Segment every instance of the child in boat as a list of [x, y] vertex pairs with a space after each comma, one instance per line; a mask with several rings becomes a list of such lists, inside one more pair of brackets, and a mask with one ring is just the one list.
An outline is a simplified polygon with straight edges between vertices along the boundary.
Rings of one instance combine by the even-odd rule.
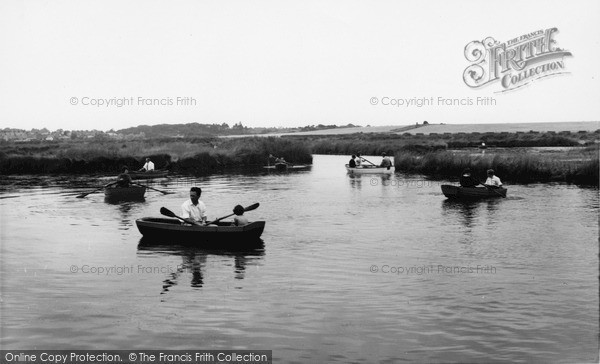
[[243, 206], [239, 205], [238, 205], [234, 207], [233, 211], [235, 215], [234, 220], [232, 224], [234, 226], [243, 226], [249, 224], [249, 222], [247, 218], [242, 214], [244, 214], [244, 210]]

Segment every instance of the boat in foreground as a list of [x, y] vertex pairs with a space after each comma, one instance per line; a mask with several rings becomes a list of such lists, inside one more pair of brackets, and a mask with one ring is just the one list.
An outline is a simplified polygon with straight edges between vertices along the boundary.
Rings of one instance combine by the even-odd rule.
[[506, 197], [507, 192], [507, 188], [501, 187], [496, 189], [481, 187], [463, 187], [451, 185], [442, 185], [441, 188], [444, 195], [449, 198], [458, 199], [490, 198], [495, 197]]
[[358, 167], [360, 168], [351, 168], [347, 163], [345, 166], [348, 173], [353, 174], [393, 174], [395, 171], [395, 167], [389, 167], [367, 166], [369, 165]]
[[136, 200], [143, 199], [147, 187], [141, 186], [131, 186], [129, 187], [108, 187], [104, 189], [105, 194], [106, 198], [110, 199], [121, 200]]
[[166, 177], [170, 171], [166, 170], [153, 170], [151, 171], [137, 171], [129, 172], [130, 177], [135, 180], [140, 180], [158, 178]]
[[265, 221], [256, 221], [244, 226], [232, 226], [230, 222], [221, 222], [207, 226], [187, 225], [182, 225], [178, 219], [164, 218], [145, 217], [136, 220], [136, 224], [138, 229], [145, 239], [149, 239], [157, 241], [177, 243], [197, 243], [201, 245], [236, 246], [244, 247], [259, 242], [265, 226]]

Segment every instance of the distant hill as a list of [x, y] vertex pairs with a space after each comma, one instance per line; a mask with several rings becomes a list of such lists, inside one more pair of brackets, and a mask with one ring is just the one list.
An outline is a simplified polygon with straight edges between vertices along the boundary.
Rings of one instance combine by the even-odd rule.
[[349, 128], [357, 128], [357, 126], [350, 124], [343, 126], [318, 124], [295, 128], [277, 128], [257, 127], [255, 128], [243, 126], [241, 122], [230, 127], [227, 123], [217, 124], [201, 124], [197, 123], [179, 124], [172, 124], [144, 125], [118, 130], [117, 133], [124, 134], [135, 134], [144, 133], [146, 138], [154, 138], [205, 137], [236, 135], [252, 135], [263, 134], [286, 133], [325, 130]]

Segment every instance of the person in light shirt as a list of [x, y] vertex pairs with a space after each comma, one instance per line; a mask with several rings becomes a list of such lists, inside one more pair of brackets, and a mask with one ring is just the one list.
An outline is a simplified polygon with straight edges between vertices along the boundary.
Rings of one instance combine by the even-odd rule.
[[206, 207], [204, 203], [199, 200], [202, 192], [201, 188], [197, 187], [192, 187], [190, 190], [190, 199], [184, 202], [181, 207], [182, 209], [182, 217], [187, 223], [195, 225], [205, 225], [207, 221], [206, 211]]
[[489, 169], [487, 172], [488, 177], [485, 183], [485, 185], [489, 187], [498, 188], [502, 186], [501, 179], [493, 174], [495, 173], [493, 169]]
[[152, 171], [156, 168], [154, 168], [154, 163], [149, 159], [151, 158], [146, 158], [146, 162], [142, 168], [141, 167], [140, 171]]

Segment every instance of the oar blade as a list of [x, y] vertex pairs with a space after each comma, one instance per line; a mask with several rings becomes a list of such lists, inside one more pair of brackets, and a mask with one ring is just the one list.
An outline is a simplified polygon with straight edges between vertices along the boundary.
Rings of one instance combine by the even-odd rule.
[[258, 208], [260, 204], [258, 203], [256, 203], [254, 204], [244, 208], [244, 210], [245, 212], [254, 210], [254, 209]]
[[161, 207], [160, 212], [163, 215], [170, 217], [176, 217], [176, 215], [170, 210], [164, 207]]

